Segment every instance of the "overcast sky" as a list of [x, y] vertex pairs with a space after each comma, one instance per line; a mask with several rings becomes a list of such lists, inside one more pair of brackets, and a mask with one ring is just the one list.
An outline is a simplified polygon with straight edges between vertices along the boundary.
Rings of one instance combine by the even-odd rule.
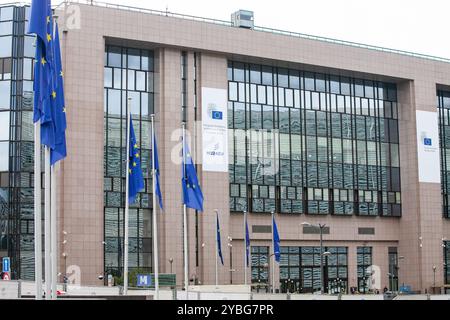
[[[191, 0], [104, 0], [104, 2], [147, 8], [164, 11], [166, 7], [172, 12], [230, 21], [230, 14], [239, 9], [245, 9], [254, 11], [255, 22], [256, 26], [262, 26], [368, 44], [450, 58], [450, 0], [444, 0], [308, 0]], [[60, 0], [53, 0], [52, 4], [58, 4]], [[7, 0], [0, 0], [0, 2], [11, 2]]]

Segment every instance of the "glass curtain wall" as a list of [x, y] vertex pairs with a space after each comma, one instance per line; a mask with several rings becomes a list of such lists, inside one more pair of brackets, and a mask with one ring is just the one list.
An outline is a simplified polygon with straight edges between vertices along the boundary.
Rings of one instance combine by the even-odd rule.
[[255, 213], [267, 212], [321, 214], [379, 216], [401, 216], [401, 208], [397, 89], [395, 84], [317, 73], [230, 61], [228, 65], [228, 90], [230, 210], [236, 212], [248, 211]]
[[450, 211], [449, 207], [450, 199], [450, 91], [446, 91], [438, 90], [437, 95], [439, 122], [439, 128], [441, 165], [441, 182], [442, 204], [443, 216], [446, 218], [450, 218]]
[[1, 255], [11, 257], [11, 275], [13, 279], [34, 280], [34, 183], [34, 132], [32, 119], [33, 93], [34, 37], [26, 35], [28, 25], [29, 7], [7, 6], [0, 6], [0, 13], [0, 230], [1, 234], [0, 249]]
[[129, 271], [136, 269], [147, 272], [152, 270], [152, 220], [151, 216], [152, 204], [151, 198], [152, 186], [150, 170], [151, 166], [150, 135], [151, 124], [149, 115], [153, 113], [154, 89], [153, 51], [114, 46], [107, 46], [105, 53], [104, 82], [104, 132], [105, 136], [104, 155], [104, 201], [105, 269], [105, 273], [120, 277], [123, 273], [123, 240], [124, 233], [125, 179], [126, 143], [128, 98], [132, 99], [130, 105], [134, 128], [141, 157], [141, 162], [145, 183], [145, 189], [138, 195], [135, 203], [130, 206], [129, 219]]

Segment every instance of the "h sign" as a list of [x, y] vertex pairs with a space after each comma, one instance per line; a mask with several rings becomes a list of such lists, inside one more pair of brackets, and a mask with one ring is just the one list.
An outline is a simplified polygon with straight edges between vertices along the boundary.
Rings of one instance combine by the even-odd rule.
[[2, 271], [4, 272], [8, 272], [12, 271], [10, 269], [10, 258], [8, 257], [3, 257], [2, 264]]
[[137, 277], [137, 286], [143, 286], [141, 287], [147, 286], [151, 286], [151, 275], [149, 274], [138, 274]]

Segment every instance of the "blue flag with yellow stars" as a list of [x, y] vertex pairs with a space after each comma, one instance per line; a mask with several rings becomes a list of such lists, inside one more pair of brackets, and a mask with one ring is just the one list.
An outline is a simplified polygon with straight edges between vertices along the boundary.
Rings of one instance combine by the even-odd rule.
[[273, 223], [273, 228], [272, 233], [273, 231], [273, 247], [274, 251], [275, 259], [277, 262], [280, 262], [280, 240], [278, 231], [274, 215], [272, 215]]
[[187, 207], [201, 211], [203, 211], [203, 196], [198, 180], [194, 164], [191, 156], [189, 150], [187, 143], [183, 140], [183, 144], [182, 173], [182, 180], [183, 198], [183, 202]]
[[133, 126], [132, 120], [130, 115], [130, 136], [129, 159], [129, 166], [128, 170], [129, 178], [129, 197], [128, 199], [130, 205], [135, 202], [138, 192], [144, 189], [144, 181], [140, 163], [140, 155]]
[[35, 57], [34, 80], [33, 86], [34, 92], [34, 101], [33, 118], [34, 122], [40, 121], [41, 125], [41, 143], [53, 149], [55, 146], [55, 126], [52, 111], [55, 85], [53, 77], [54, 68], [53, 57], [53, 26], [51, 5], [50, 0], [33, 0], [32, 2], [28, 33], [32, 33], [36, 34], [36, 50]]
[[155, 133], [153, 139], [154, 155], [155, 161], [154, 165], [155, 175], [156, 180], [155, 185], [156, 185], [155, 190], [156, 196], [158, 197], [159, 203], [160, 208], [163, 209], [162, 195], [161, 193], [159, 177], [159, 172], [160, 172], [158, 156], [157, 145], [156, 141], [156, 137]]
[[222, 253], [221, 244], [220, 227], [219, 222], [218, 213], [216, 213], [216, 220], [217, 236], [217, 246], [218, 254], [220, 258], [222, 265], [224, 265], [223, 257]]
[[55, 145], [54, 149], [51, 149], [51, 165], [63, 159], [67, 156], [65, 131], [67, 127], [65, 111], [66, 113], [64, 94], [63, 72], [62, 67], [58, 26], [56, 23], [55, 29], [54, 42], [53, 46], [54, 50], [54, 74], [53, 74], [55, 86], [55, 90], [53, 96], [53, 116], [55, 127]]
[[246, 265], [248, 268], [249, 264], [249, 260], [250, 244], [249, 230], [248, 228], [247, 217], [246, 215], [245, 224], [245, 237], [246, 255]]

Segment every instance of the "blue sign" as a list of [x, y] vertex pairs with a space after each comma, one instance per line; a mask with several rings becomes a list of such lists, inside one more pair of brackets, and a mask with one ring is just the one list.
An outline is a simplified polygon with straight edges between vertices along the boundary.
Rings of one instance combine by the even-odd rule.
[[5, 272], [11, 272], [10, 267], [10, 258], [8, 257], [3, 257], [2, 264], [2, 271]]
[[409, 285], [404, 285], [400, 286], [400, 292], [406, 293], [410, 293], [411, 291], [411, 286]]
[[430, 138], [424, 138], [424, 145], [427, 146], [432, 146], [432, 139]]
[[150, 286], [152, 285], [152, 281], [151, 276], [150, 274], [138, 274], [137, 277], [137, 286], [140, 287]]
[[223, 113], [220, 111], [212, 111], [212, 119], [218, 120], [222, 120], [223, 118]]

